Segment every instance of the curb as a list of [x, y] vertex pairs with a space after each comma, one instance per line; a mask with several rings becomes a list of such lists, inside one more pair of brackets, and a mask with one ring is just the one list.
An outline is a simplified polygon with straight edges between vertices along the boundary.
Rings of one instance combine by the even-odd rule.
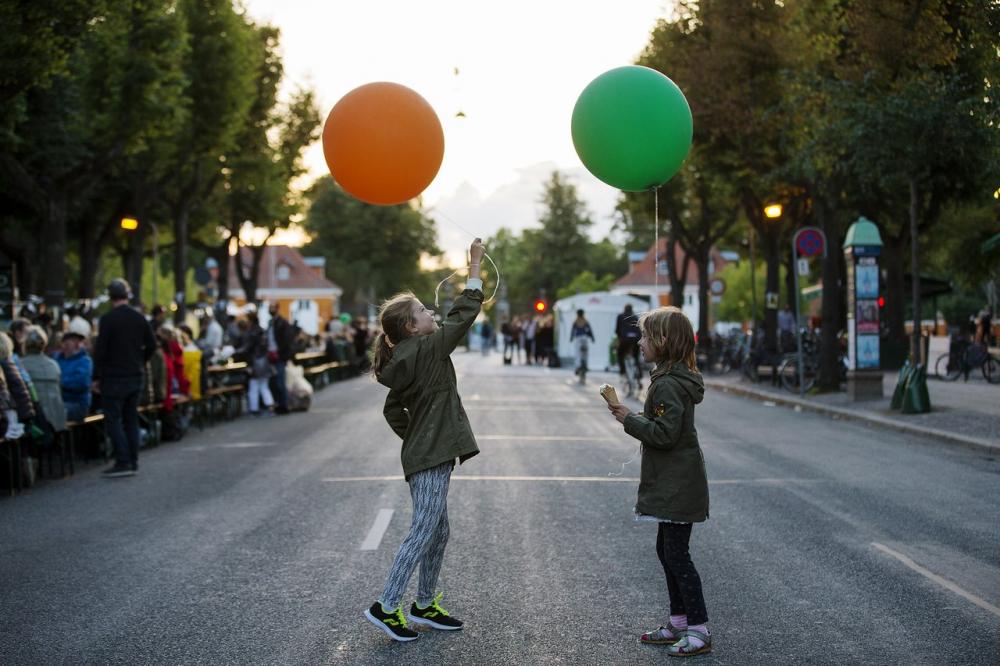
[[959, 445], [989, 454], [1000, 454], [1000, 444], [988, 439], [969, 436], [932, 428], [904, 423], [893, 419], [828, 405], [822, 405], [808, 400], [766, 392], [735, 384], [711, 380], [706, 378], [704, 382], [706, 387], [745, 397], [809, 411], [839, 419], [863, 422], [873, 426]]

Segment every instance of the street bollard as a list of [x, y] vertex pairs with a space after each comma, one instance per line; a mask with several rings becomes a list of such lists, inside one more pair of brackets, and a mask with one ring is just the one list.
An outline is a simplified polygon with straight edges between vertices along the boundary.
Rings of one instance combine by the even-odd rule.
[[896, 410], [901, 409], [907, 385], [911, 379], [913, 367], [907, 359], [900, 370], [898, 381], [894, 390], [890, 405], [891, 409]]
[[926, 366], [918, 363], [911, 374], [910, 380], [907, 384], [904, 397], [902, 404], [902, 413], [909, 414], [928, 413], [931, 408], [927, 384]]

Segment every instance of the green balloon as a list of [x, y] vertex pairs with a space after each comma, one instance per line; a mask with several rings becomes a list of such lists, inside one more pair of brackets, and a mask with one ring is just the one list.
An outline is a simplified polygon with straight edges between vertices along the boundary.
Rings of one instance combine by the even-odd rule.
[[346, 325], [351, 323], [352, 319], [351, 315], [348, 313], [342, 313], [339, 318], [341, 322], [342, 323]]
[[690, 108], [682, 92], [674, 82], [658, 71], [643, 66], [625, 66], [610, 70], [594, 79], [580, 94], [573, 111], [571, 125], [572, 138], [577, 154], [590, 172], [605, 183], [625, 191], [644, 191], [662, 185], [678, 172], [691, 147], [693, 124]]

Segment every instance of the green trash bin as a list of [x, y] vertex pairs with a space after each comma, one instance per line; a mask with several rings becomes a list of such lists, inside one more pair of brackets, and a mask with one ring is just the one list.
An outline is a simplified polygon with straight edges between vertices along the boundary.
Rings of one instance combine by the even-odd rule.
[[930, 411], [931, 407], [927, 385], [927, 376], [925, 366], [918, 364], [915, 368], [906, 387], [902, 404], [902, 413], [909, 414], [925, 413]]
[[891, 399], [891, 409], [896, 410], [901, 409], [907, 385], [911, 379], [913, 371], [913, 367], [907, 359], [900, 370], [899, 377]]

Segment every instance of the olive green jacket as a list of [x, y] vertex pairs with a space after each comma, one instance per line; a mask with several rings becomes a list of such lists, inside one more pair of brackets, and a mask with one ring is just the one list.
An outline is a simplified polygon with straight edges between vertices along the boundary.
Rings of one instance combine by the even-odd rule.
[[[401, 462], [407, 479], [414, 473], [434, 467], [458, 458], [461, 463], [477, 454], [479, 450], [458, 393], [455, 371], [450, 355], [464, 338], [480, 311], [484, 297], [480, 288], [465, 290], [457, 299], [437, 331], [428, 335], [411, 336], [395, 346], [392, 357], [378, 377], [378, 381], [390, 389], [384, 408], [384, 417], [394, 432], [402, 438]], [[470, 286], [481, 287], [480, 280], [470, 280]]]
[[625, 431], [642, 442], [640, 482], [636, 507], [638, 513], [678, 522], [701, 522], [709, 517], [709, 496], [706, 469], [694, 423], [695, 406], [703, 400], [704, 385], [700, 374], [693, 372], [682, 362], [669, 367], [658, 366], [651, 374], [652, 380], [642, 414], [630, 414], [624, 421]]

